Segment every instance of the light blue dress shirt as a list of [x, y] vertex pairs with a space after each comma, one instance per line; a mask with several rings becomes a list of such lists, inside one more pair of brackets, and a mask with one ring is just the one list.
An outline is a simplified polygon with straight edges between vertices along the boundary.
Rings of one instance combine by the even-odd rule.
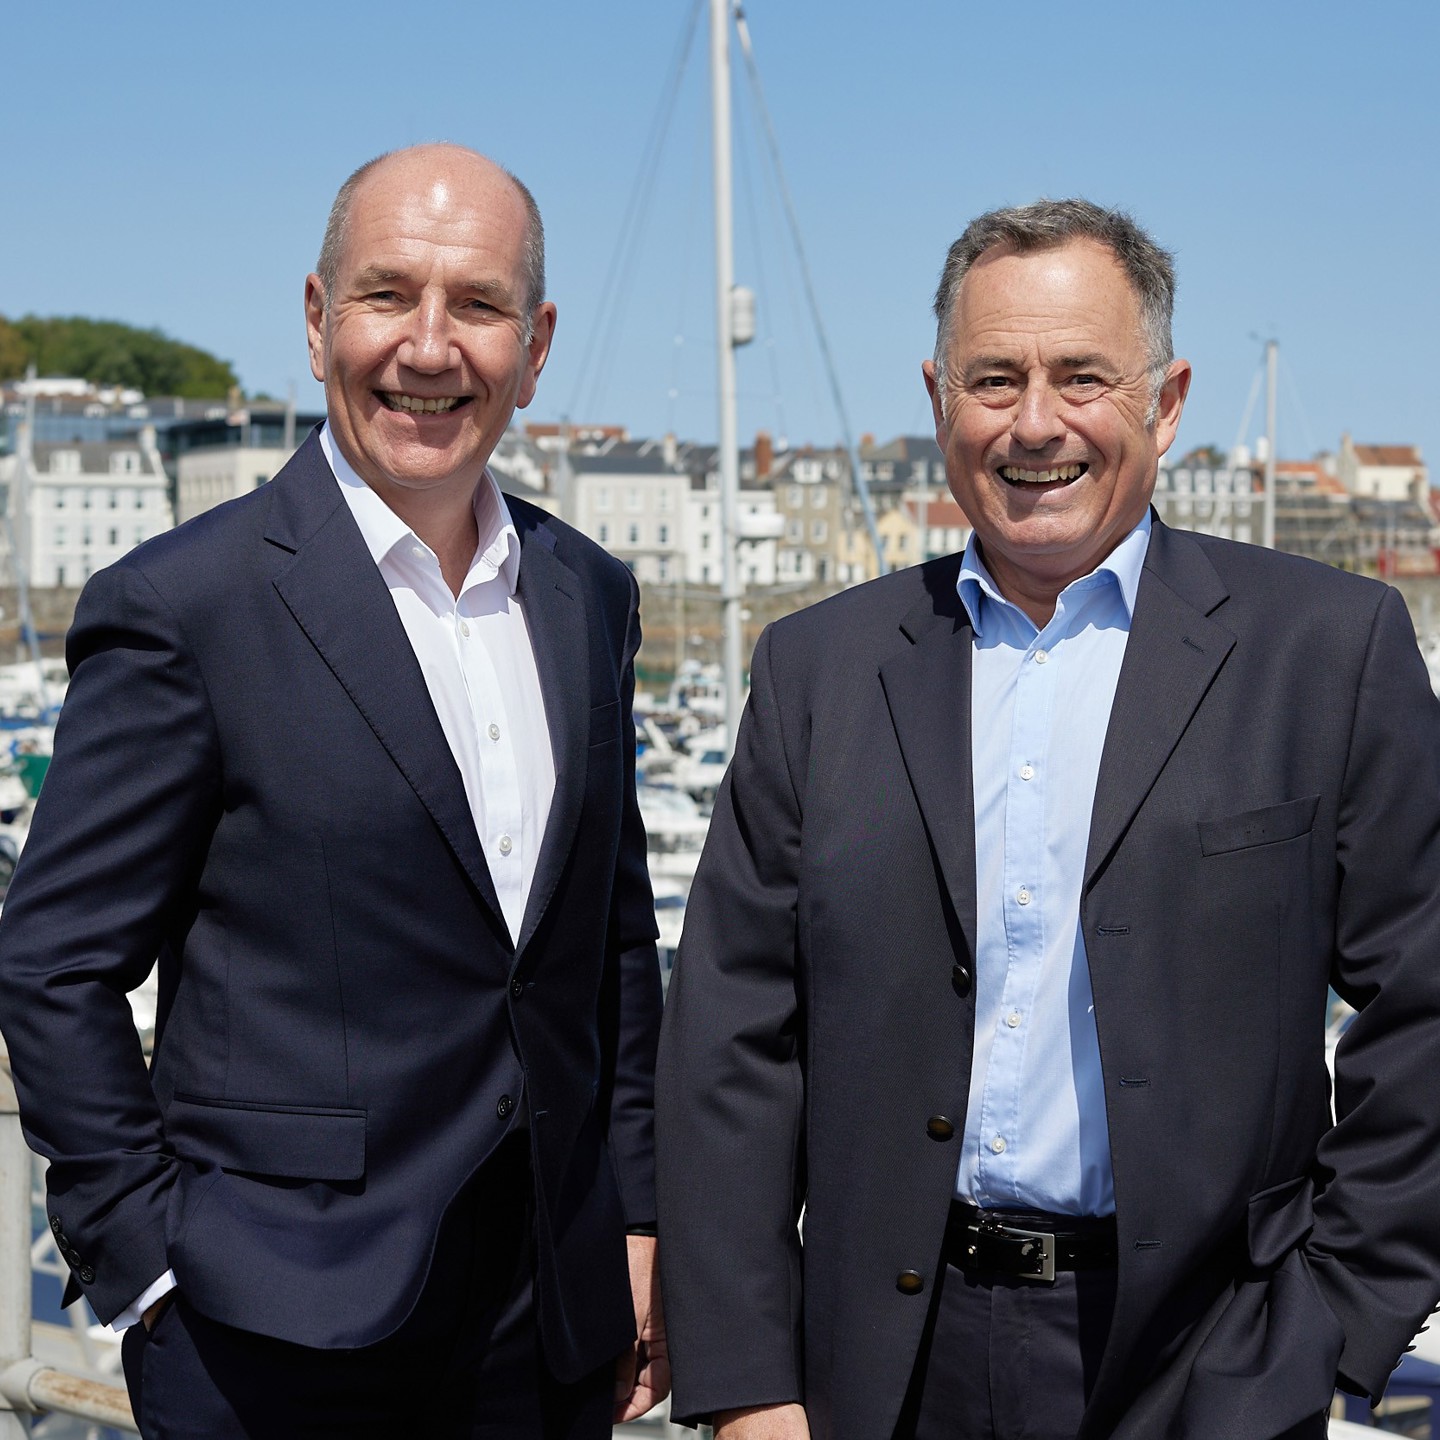
[[970, 1096], [957, 1179], [957, 1196], [984, 1207], [1102, 1216], [1115, 1210], [1107, 1122], [1090, 980], [1079, 909], [1096, 779], [1150, 533], [1149, 513], [1096, 570], [1062, 590], [1053, 617], [1042, 629], [998, 592], [972, 537], [962, 560], [957, 589], [975, 630], [971, 695], [977, 894], [976, 1017]]

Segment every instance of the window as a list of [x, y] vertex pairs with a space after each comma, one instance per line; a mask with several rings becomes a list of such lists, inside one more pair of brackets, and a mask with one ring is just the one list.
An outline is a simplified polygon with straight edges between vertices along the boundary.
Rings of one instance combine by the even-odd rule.
[[658, 561], [658, 580], [663, 583], [670, 579], [669, 570], [669, 562], [667, 557], [661, 557]]
[[787, 539], [795, 543], [800, 543], [803, 539], [803, 521], [791, 519], [787, 524]]
[[48, 470], [52, 474], [82, 474], [81, 456], [79, 451], [67, 450], [58, 450], [51, 453]]
[[92, 506], [92, 492], [88, 489], [82, 490], [82, 508], [89, 510]]
[[118, 507], [119, 501], [119, 491], [113, 488], [109, 491], [108, 500], [109, 509], [114, 509]]
[[136, 489], [134, 496], [135, 509], [144, 509], [146, 502], [145, 491]]
[[662, 513], [669, 513], [672, 508], [672, 497], [671, 492], [668, 487], [659, 490], [657, 494], [657, 509]]
[[109, 470], [111, 474], [129, 474], [140, 473], [140, 456], [138, 452], [130, 451], [123, 451], [110, 455]]
[[53, 543], [56, 548], [63, 548], [67, 542], [67, 532], [65, 526], [57, 524], [54, 529], [53, 536]]
[[641, 511], [644, 507], [644, 498], [643, 491], [638, 487], [632, 486], [627, 490], [626, 499], [626, 508], [631, 511]]
[[657, 544], [662, 545], [669, 545], [669, 528], [668, 524], [662, 523], [658, 525], [657, 536]]
[[828, 529], [826, 520], [820, 519], [812, 522], [811, 531], [811, 538], [813, 543], [825, 542]]
[[610, 510], [612, 503], [611, 491], [608, 486], [601, 486], [596, 488], [595, 495], [595, 509], [600, 510]]
[[637, 545], [640, 543], [640, 529], [639, 525], [635, 523], [630, 523], [627, 528], [627, 540], [630, 545]]
[[792, 509], [800, 508], [803, 504], [803, 493], [800, 486], [793, 485], [787, 488], [787, 506]]
[[67, 490], [63, 487], [57, 487], [54, 492], [54, 507], [57, 509], [65, 509], [67, 502]]
[[66, 584], [66, 567], [62, 564], [56, 567], [56, 585], [63, 588]]
[[113, 526], [108, 528], [108, 542], [110, 546], [118, 546], [120, 542], [120, 532], [118, 527]]
[[610, 535], [610, 528], [607, 522], [599, 522], [597, 529], [597, 539], [600, 544], [604, 545], [609, 543]]
[[817, 486], [811, 493], [811, 504], [812, 508], [821, 508], [826, 504], [827, 494], [826, 490], [822, 487]]
[[82, 537], [82, 542], [84, 546], [88, 548], [93, 542], [93, 534], [92, 527], [88, 522], [83, 526]]
[[705, 531], [700, 533], [699, 542], [699, 548], [702, 550], [709, 550], [711, 536], [709, 532]]
[[146, 539], [145, 528], [143, 525], [136, 525], [134, 531], [134, 545], [140, 545]]

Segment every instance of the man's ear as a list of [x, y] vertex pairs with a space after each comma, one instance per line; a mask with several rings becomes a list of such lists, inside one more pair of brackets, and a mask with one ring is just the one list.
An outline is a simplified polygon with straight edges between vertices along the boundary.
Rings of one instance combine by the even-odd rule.
[[922, 374], [925, 386], [930, 399], [937, 443], [943, 452], [947, 445], [948, 425], [944, 412], [943, 396], [939, 384], [933, 359], [927, 359], [922, 362]]
[[518, 409], [529, 405], [534, 396], [539, 376], [546, 362], [552, 342], [557, 319], [557, 310], [553, 302], [545, 301], [535, 308], [532, 318], [532, 331], [528, 349], [528, 362], [527, 373], [522, 381], [516, 403]]
[[1169, 449], [1176, 435], [1193, 374], [1191, 364], [1185, 359], [1176, 359], [1171, 363], [1159, 393], [1155, 426], [1155, 438], [1158, 455], [1163, 456]]
[[325, 376], [324, 340], [325, 318], [325, 294], [322, 281], [317, 273], [311, 273], [306, 277], [304, 302], [307, 334], [307, 345], [312, 374], [317, 381], [324, 382]]

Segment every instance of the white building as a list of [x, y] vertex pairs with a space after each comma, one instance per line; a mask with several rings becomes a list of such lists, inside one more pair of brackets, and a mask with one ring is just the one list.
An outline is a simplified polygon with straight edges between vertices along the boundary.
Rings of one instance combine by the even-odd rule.
[[684, 533], [691, 476], [676, 464], [672, 448], [657, 440], [639, 443], [621, 442], [591, 454], [571, 454], [568, 459], [570, 492], [567, 506], [574, 526], [626, 563], [643, 584], [672, 584], [686, 579]]
[[[115, 562], [138, 544], [173, 527], [168, 483], [151, 427], [132, 440], [62, 444], [31, 444], [22, 429], [16, 454], [0, 458], [0, 479], [6, 487], [14, 546], [24, 560], [31, 586], [79, 587], [95, 571]], [[13, 559], [7, 548], [2, 569], [5, 583], [15, 583]]]
[[288, 460], [292, 452], [284, 447], [261, 447], [226, 445], [213, 445], [187, 451], [180, 456], [177, 467], [176, 507], [179, 524], [222, 503], [259, 488], [270, 480]]

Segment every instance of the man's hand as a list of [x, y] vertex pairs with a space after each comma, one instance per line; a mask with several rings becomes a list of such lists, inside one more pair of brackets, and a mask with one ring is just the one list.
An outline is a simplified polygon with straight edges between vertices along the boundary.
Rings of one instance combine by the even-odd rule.
[[614, 1421], [621, 1424], [645, 1414], [670, 1394], [670, 1371], [656, 1257], [657, 1243], [653, 1236], [627, 1236], [627, 1243], [630, 1278], [638, 1339], [634, 1345], [616, 1360]]
[[796, 1403], [745, 1408], [721, 1412], [715, 1416], [714, 1440], [809, 1440], [810, 1434], [804, 1408]]
[[142, 1314], [141, 1321], [147, 1333], [152, 1332], [156, 1323], [166, 1308], [175, 1299], [176, 1291], [172, 1289], [150, 1305]]

